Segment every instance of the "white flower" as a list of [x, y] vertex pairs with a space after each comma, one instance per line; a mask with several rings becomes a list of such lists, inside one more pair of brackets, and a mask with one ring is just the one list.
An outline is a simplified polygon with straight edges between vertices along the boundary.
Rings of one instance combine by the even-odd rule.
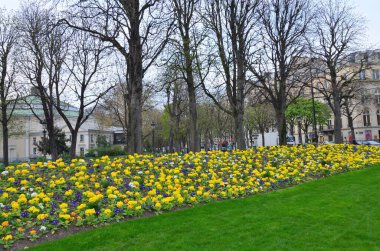
[[44, 207], [42, 203], [40, 203], [38, 204], [41, 209], [44, 209]]
[[140, 174], [143, 174], [143, 171], [139, 171], [136, 173]]
[[179, 177], [176, 175], [173, 176], [175, 179]]
[[36, 197], [37, 195], [36, 191], [35, 193], [34, 191], [31, 195], [32, 198]]
[[130, 182], [129, 185], [130, 187], [135, 188], [136, 187], [134, 183], [133, 185], [133, 182]]
[[25, 187], [21, 187], [20, 190], [23, 191], [25, 190]]
[[33, 192], [31, 191], [35, 190], [33, 188], [29, 188], [29, 191]]
[[45, 231], [47, 228], [45, 226], [41, 226], [40, 229], [40, 231]]
[[0, 207], [3, 208], [6, 206], [2, 203], [0, 203]]
[[6, 176], [9, 172], [5, 170], [5, 172], [4, 170], [1, 174], [4, 176]]

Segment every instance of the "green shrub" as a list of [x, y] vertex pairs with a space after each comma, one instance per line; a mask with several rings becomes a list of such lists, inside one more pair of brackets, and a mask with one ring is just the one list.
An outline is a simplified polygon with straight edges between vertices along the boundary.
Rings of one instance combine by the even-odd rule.
[[86, 153], [86, 157], [95, 157], [107, 155], [110, 156], [115, 156], [126, 155], [126, 152], [122, 147], [118, 146], [108, 147], [110, 146], [106, 147], [98, 147], [100, 148], [89, 149], [87, 155]]

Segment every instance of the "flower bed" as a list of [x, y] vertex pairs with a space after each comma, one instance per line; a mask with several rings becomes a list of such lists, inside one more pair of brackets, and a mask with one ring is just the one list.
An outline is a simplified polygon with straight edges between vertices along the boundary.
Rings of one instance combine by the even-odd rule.
[[124, 218], [139, 215], [146, 211], [158, 211], [169, 210], [177, 206], [191, 205], [212, 200], [241, 197], [298, 183], [314, 178], [366, 167], [380, 163], [380, 148], [376, 147], [344, 145], [328, 145], [317, 147], [310, 145], [306, 147], [276, 147], [251, 149], [243, 151], [234, 151], [230, 153], [217, 151], [181, 155], [171, 154], [155, 157], [151, 155], [133, 155], [122, 158], [111, 159], [106, 156], [86, 162], [80, 159], [74, 159], [69, 165], [60, 160], [54, 162], [30, 164], [26, 163], [8, 167], [0, 174], [0, 242], [7, 248], [16, 241], [24, 238], [34, 240], [44, 234], [61, 228], [85, 225], [95, 225], [118, 221]]

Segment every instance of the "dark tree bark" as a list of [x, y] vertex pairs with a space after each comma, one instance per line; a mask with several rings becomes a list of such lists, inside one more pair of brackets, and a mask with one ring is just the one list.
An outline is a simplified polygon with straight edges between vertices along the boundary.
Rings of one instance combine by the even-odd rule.
[[5, 167], [9, 165], [8, 147], [9, 135], [9, 123], [12, 117], [15, 106], [18, 101], [18, 96], [15, 92], [15, 84], [14, 80], [15, 74], [15, 67], [11, 67], [12, 62], [12, 57], [14, 57], [15, 51], [16, 42], [18, 34], [12, 21], [13, 17], [4, 12], [0, 9], [0, 103], [1, 113], [0, 122], [2, 126], [3, 159], [3, 163]]

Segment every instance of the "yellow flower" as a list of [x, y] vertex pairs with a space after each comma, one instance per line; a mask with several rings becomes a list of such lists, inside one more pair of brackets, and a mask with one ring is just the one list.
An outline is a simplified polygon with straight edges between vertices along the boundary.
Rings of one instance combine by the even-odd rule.
[[1, 239], [5, 240], [3, 241], [8, 241], [13, 239], [13, 236], [9, 234], [10, 235], [7, 235]]
[[48, 214], [39, 214], [37, 217], [38, 220], [43, 220], [47, 218], [48, 218]]
[[94, 215], [96, 213], [95, 209], [88, 209], [86, 210], [85, 211], [85, 215], [88, 216]]

